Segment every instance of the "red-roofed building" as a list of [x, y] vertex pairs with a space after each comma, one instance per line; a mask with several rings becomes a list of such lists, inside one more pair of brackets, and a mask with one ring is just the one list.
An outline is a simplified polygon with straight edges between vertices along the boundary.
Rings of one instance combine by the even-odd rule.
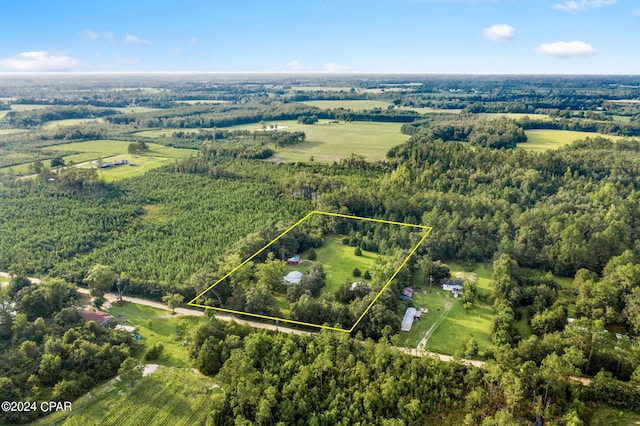
[[107, 313], [102, 311], [98, 311], [82, 310], [81, 313], [82, 316], [85, 321], [94, 321], [101, 326], [105, 326], [109, 324], [114, 318]]

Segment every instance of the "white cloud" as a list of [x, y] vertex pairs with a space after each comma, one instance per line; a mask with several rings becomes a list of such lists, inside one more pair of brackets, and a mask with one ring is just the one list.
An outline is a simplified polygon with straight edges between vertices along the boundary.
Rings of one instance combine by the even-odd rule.
[[141, 62], [139, 58], [128, 58], [117, 56], [114, 59], [114, 63], [118, 65], [133, 65], [137, 64]]
[[485, 37], [493, 42], [501, 43], [513, 41], [516, 36], [516, 32], [515, 28], [509, 25], [505, 24], [499, 24], [483, 29], [483, 34]]
[[174, 48], [173, 51], [173, 52], [176, 57], [180, 57], [184, 54], [183, 53], [182, 49], [178, 48]]
[[334, 62], [329, 62], [324, 64], [323, 71], [326, 72], [336, 73], [339, 72], [345, 72], [350, 71], [351, 67], [347, 65], [341, 65]]
[[96, 32], [91, 29], [87, 29], [81, 33], [81, 39], [85, 41], [93, 41], [102, 40], [113, 41], [115, 37], [113, 33], [109, 31], [103, 32]]
[[289, 70], [294, 71], [302, 71], [306, 70], [306, 66], [302, 63], [297, 60], [288, 61], [286, 65]]
[[75, 69], [83, 66], [79, 61], [65, 54], [55, 54], [45, 51], [27, 51], [13, 57], [4, 59], [0, 59], [0, 68], [4, 68], [17, 71], [29, 71], [33, 72], [46, 71], [65, 71]]
[[631, 13], [636, 16], [640, 16], [640, 9], [636, 9], [638, 10], [635, 10]]
[[99, 37], [99, 33], [92, 31], [94, 30], [88, 29], [81, 34], [82, 39], [86, 41], [88, 41], [97, 40]]
[[196, 45], [197, 45], [199, 41], [198, 40], [196, 37], [191, 37], [190, 42], [190, 44], [195, 46]]
[[596, 53], [597, 51], [594, 47], [582, 41], [575, 40], [570, 42], [560, 41], [553, 43], [542, 43], [536, 50], [542, 54], [563, 57], [571, 57], [591, 55]]
[[122, 43], [126, 45], [148, 45], [152, 43], [150, 41], [131, 34], [129, 34], [122, 39]]
[[618, 1], [616, 0], [565, 0], [561, 3], [558, 3], [553, 6], [553, 9], [563, 11], [569, 13], [574, 13], [579, 12], [585, 10], [589, 8], [599, 8], [605, 6], [609, 6], [614, 4]]

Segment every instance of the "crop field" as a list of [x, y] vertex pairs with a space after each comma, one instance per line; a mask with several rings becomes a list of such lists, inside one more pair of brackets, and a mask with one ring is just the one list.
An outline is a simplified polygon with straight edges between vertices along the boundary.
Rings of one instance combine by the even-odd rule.
[[[408, 141], [409, 135], [403, 135], [400, 131], [402, 125], [397, 123], [352, 122], [348, 123], [330, 124], [326, 121], [311, 125], [298, 124], [296, 120], [278, 121], [264, 123], [268, 125], [275, 124], [279, 126], [289, 126], [284, 131], [301, 131], [306, 133], [306, 142], [284, 148], [276, 152], [275, 156], [269, 159], [273, 161], [309, 161], [312, 156], [317, 162], [332, 162], [348, 157], [353, 153], [359, 154], [370, 160], [377, 160], [385, 158], [388, 150], [392, 147]], [[259, 130], [259, 124], [253, 124], [230, 127], [226, 129]]]
[[[492, 306], [482, 299], [491, 293], [491, 271], [481, 263], [470, 272], [477, 274], [477, 289], [478, 297], [472, 309], [468, 312], [463, 309], [461, 298], [454, 298], [452, 293], [444, 290], [439, 286], [434, 285], [430, 290], [428, 281], [414, 286], [414, 308], [428, 308], [429, 312], [422, 315], [422, 319], [414, 323], [410, 332], [400, 332], [400, 343], [405, 346], [415, 348], [426, 339], [425, 349], [431, 351], [452, 355], [461, 348], [461, 342], [471, 333], [478, 343], [481, 356], [490, 347], [491, 343], [489, 333], [493, 315]], [[449, 263], [452, 275], [465, 270], [461, 266]]]
[[160, 366], [156, 371], [139, 380], [131, 388], [127, 382], [111, 381], [93, 390], [73, 403], [73, 411], [55, 413], [40, 420], [34, 425], [62, 425], [69, 426], [104, 425], [132, 426], [143, 425], [183, 425], [204, 424], [212, 398], [220, 392], [213, 380], [190, 369], [169, 368]]
[[323, 109], [330, 109], [339, 108], [350, 109], [355, 111], [362, 110], [368, 110], [376, 108], [385, 109], [392, 104], [388, 102], [376, 100], [319, 100], [315, 101], [306, 101], [301, 103]]
[[362, 250], [362, 256], [355, 256], [355, 247], [342, 244], [340, 236], [325, 238], [325, 242], [322, 247], [315, 249], [318, 258], [314, 261], [306, 260], [306, 253], [300, 257], [305, 260], [299, 265], [287, 265], [287, 273], [291, 271], [298, 270], [305, 273], [314, 263], [321, 263], [326, 274], [326, 284], [322, 291], [323, 294], [332, 294], [336, 292], [341, 285], [347, 281], [351, 282], [362, 280], [362, 277], [358, 278], [354, 277], [352, 273], [356, 267], [364, 274], [366, 270], [371, 271], [379, 256], [378, 254]]
[[622, 137], [602, 134], [598, 133], [562, 130], [553, 130], [542, 129], [538, 130], [525, 130], [528, 140], [529, 141], [518, 144], [518, 149], [523, 149], [533, 151], [542, 151], [550, 149], [556, 149], [560, 147], [571, 143], [576, 140], [583, 139], [588, 137], [593, 138], [598, 136], [614, 140], [615, 141], [622, 139]]
[[187, 316], [176, 316], [165, 310], [156, 309], [151, 307], [126, 302], [121, 306], [113, 306], [107, 310], [117, 319], [122, 315], [126, 320], [126, 325], [137, 327], [137, 333], [142, 337], [142, 341], [147, 349], [158, 342], [164, 346], [163, 352], [159, 359], [152, 362], [175, 367], [190, 367], [191, 365], [186, 348], [183, 344], [188, 335], [188, 331], [199, 322], [199, 317]]

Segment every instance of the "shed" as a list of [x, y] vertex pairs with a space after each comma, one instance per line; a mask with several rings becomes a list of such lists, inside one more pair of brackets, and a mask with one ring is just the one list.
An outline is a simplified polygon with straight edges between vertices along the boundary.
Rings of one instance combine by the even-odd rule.
[[115, 327], [116, 330], [120, 330], [125, 331], [132, 334], [135, 334], [137, 331], [136, 327], [124, 325], [122, 324], [117, 324]]
[[299, 271], [291, 271], [283, 278], [283, 282], [285, 285], [298, 284], [299, 284], [303, 276], [303, 273]]
[[295, 255], [292, 257], [287, 259], [287, 264], [294, 265], [298, 265], [300, 262], [300, 257], [299, 255]]
[[401, 325], [401, 330], [404, 331], [410, 331], [413, 323], [416, 312], [416, 309], [412, 307], [408, 307], [406, 311], [403, 319]]

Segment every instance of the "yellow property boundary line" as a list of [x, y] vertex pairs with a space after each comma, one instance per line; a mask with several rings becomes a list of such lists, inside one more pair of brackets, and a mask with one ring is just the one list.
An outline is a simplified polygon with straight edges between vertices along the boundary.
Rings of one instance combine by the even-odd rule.
[[[432, 227], [385, 220], [334, 213], [316, 211], [312, 211], [282, 233], [213, 284], [193, 298], [188, 304], [190, 306], [236, 314], [252, 316], [258, 318], [284, 322], [318, 328], [344, 332], [352, 332], [387, 288], [430, 233], [432, 231]], [[401, 264], [395, 271], [376, 296], [356, 321], [350, 329], [346, 329], [323, 325], [309, 323], [293, 320], [246, 312], [214, 307], [195, 303], [195, 301], [242, 267], [293, 229], [314, 215], [320, 215], [368, 221], [372, 222], [417, 228], [426, 230], [425, 234], [413, 248]]]

